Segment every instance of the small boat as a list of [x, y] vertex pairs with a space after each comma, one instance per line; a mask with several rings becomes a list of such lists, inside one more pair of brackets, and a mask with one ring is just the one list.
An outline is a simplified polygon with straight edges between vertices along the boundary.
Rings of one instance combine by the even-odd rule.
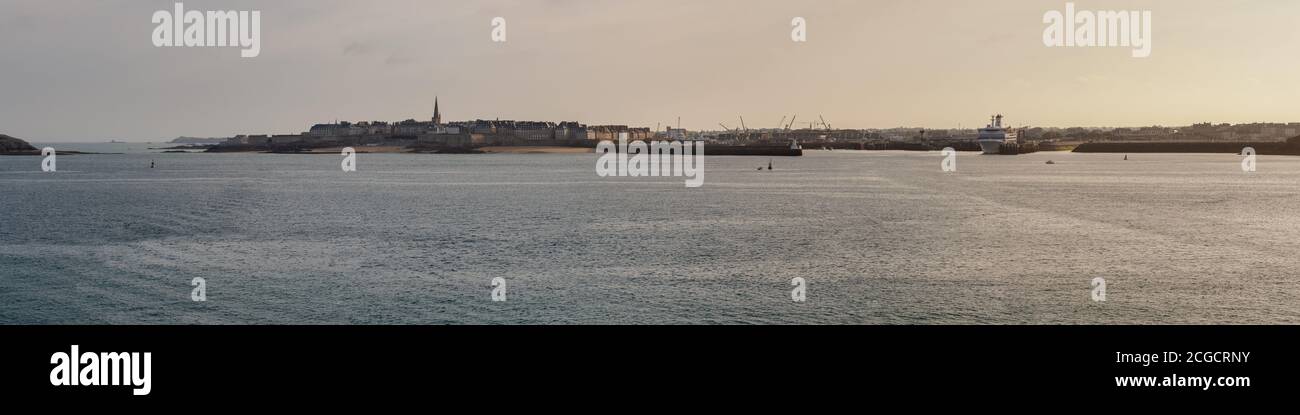
[[1054, 162], [1055, 161], [1049, 160], [1045, 163], [1051, 165], [1053, 164], [1057, 164]]

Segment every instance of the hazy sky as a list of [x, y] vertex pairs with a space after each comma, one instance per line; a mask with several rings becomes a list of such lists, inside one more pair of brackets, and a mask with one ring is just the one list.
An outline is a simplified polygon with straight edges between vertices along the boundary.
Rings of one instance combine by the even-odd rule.
[[[435, 94], [440, 97], [445, 120], [492, 118], [629, 124], [649, 127], [682, 119], [683, 127], [701, 129], [737, 125], [742, 114], [748, 127], [774, 127], [784, 115], [797, 114], [801, 123], [822, 115], [836, 128], [933, 127], [975, 126], [999, 111], [1014, 125], [1061, 126], [1185, 125], [1196, 122], [1300, 121], [1300, 0], [1075, 1], [1079, 10], [1151, 10], [1153, 17], [1153, 46], [1150, 58], [1132, 58], [1128, 48], [1047, 48], [1042, 42], [1044, 12], [1064, 9], [1065, 1], [1015, 0], [665, 0], [263, 1], [185, 0], [188, 10], [261, 10], [261, 56], [242, 59], [235, 48], [156, 48], [151, 41], [153, 11], [172, 9], [173, 1], [105, 0], [84, 1], [0, 0], [0, 132], [40, 142], [302, 132], [314, 122], [430, 118]], [[791, 19], [798, 15], [808, 21], [808, 42], [791, 42]], [[506, 17], [508, 42], [491, 42], [491, 19]]]

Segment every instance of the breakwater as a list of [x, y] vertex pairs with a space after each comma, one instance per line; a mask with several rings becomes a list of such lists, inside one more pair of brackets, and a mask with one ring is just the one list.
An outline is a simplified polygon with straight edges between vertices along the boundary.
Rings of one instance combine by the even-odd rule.
[[908, 142], [892, 141], [864, 143], [861, 149], [868, 150], [892, 150], [915, 151], [938, 151], [950, 147], [957, 151], [982, 151], [978, 143], [972, 140], [963, 140], [959, 141]]
[[739, 146], [715, 145], [709, 145], [705, 144], [705, 155], [712, 155], [747, 156], [802, 156], [803, 152], [801, 148], [792, 148], [788, 146], [780, 145], [767, 146], [763, 145]]
[[1298, 137], [1282, 142], [1135, 142], [1084, 143], [1077, 146], [1073, 151], [1083, 153], [1221, 153], [1240, 154], [1243, 148], [1248, 147], [1255, 148], [1256, 154], [1265, 155], [1300, 155], [1300, 141]]

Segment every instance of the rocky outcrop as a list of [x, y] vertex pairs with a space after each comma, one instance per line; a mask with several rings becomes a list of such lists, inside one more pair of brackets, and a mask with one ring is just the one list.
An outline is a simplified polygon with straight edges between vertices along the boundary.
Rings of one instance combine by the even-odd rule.
[[0, 134], [0, 154], [10, 153], [23, 154], [37, 152], [38, 150], [25, 141], [17, 138], [2, 134]]
[[182, 136], [172, 140], [168, 143], [179, 144], [186, 144], [209, 145], [220, 144], [230, 139], [228, 138], [213, 138], [191, 137]]

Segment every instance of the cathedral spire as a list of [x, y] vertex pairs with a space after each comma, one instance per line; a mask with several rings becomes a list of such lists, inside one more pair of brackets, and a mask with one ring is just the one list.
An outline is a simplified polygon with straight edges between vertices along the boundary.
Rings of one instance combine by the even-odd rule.
[[435, 124], [442, 124], [442, 120], [438, 103], [438, 99], [435, 95], [435, 106], [434, 113], [432, 121]]

